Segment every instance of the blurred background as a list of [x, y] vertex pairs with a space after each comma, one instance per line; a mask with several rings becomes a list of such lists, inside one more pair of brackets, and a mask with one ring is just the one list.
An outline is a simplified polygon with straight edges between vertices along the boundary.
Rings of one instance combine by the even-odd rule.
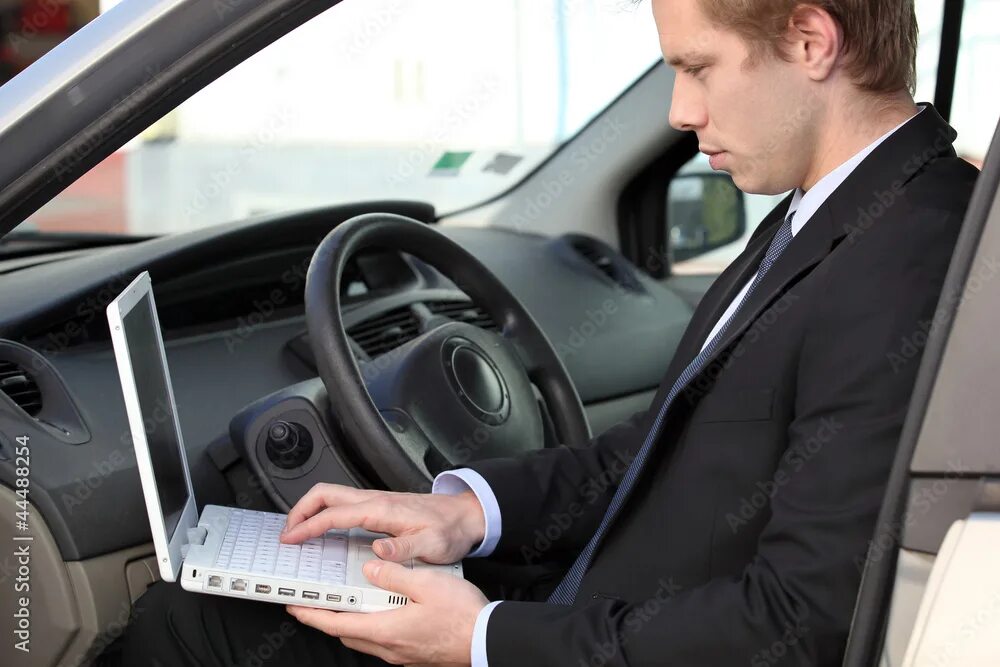
[[[482, 203], [512, 187], [661, 59], [649, 1], [636, 5], [630, 0], [346, 0], [257, 54], [181, 105], [84, 176], [25, 223], [24, 228], [150, 234], [179, 231], [266, 213], [367, 199], [410, 198], [432, 202], [441, 214]], [[958, 147], [964, 158], [980, 166], [1000, 113], [1000, 92], [994, 71], [1000, 60], [1000, 0], [966, 0], [951, 124], [959, 131]], [[7, 80], [100, 13], [114, 10], [118, 2], [91, 0], [0, 0], [0, 83]], [[916, 100], [933, 101], [944, 0], [916, 0], [921, 32]], [[751, 229], [774, 203], [774, 197], [747, 197], [747, 221]], [[724, 266], [739, 249], [734, 246], [704, 259]], [[700, 155], [684, 168], [686, 172], [709, 172], [706, 158]], [[663, 100], [664, 124], [669, 100]]]
[[101, 9], [99, 0], [0, 0], [0, 83], [4, 82], [34, 61], [77, 29], [98, 15]]

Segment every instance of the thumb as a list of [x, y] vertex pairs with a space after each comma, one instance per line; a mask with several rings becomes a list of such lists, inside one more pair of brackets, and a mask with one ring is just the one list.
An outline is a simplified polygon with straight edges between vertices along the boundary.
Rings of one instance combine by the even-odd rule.
[[421, 582], [423, 578], [420, 572], [415, 572], [397, 563], [375, 559], [364, 563], [363, 572], [370, 582], [379, 588], [404, 595], [412, 599], [420, 599], [422, 589]]
[[385, 560], [399, 562], [414, 558], [433, 556], [433, 554], [428, 553], [427, 542], [424, 538], [424, 532], [420, 532], [388, 538], [379, 539], [373, 542], [372, 547], [376, 555]]

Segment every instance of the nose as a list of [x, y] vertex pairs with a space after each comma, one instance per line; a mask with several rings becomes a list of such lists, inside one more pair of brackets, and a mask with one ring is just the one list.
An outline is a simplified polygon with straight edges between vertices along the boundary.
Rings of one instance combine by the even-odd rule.
[[707, 122], [707, 115], [704, 103], [699, 92], [684, 79], [688, 78], [682, 73], [678, 73], [675, 77], [669, 113], [669, 122], [672, 127], [680, 131], [694, 131], [704, 127]]

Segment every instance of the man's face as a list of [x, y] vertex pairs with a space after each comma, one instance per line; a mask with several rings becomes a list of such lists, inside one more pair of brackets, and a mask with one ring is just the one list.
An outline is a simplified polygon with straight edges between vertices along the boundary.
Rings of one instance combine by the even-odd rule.
[[702, 152], [710, 154], [712, 167], [729, 173], [738, 187], [747, 193], [776, 194], [801, 186], [813, 156], [822, 109], [815, 84], [794, 64], [768, 54], [749, 65], [750, 48], [738, 34], [712, 24], [702, 12], [699, 0], [653, 0], [653, 12], [665, 61], [675, 69], [676, 75], [668, 122], [676, 129], [696, 132]]

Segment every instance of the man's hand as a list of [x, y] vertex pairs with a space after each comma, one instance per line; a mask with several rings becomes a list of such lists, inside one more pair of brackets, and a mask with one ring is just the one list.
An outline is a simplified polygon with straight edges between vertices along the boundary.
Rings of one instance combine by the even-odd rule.
[[400, 562], [412, 558], [419, 558], [429, 563], [444, 564], [456, 562], [466, 556], [475, 545], [482, 541], [485, 531], [485, 521], [482, 508], [477, 498], [471, 491], [456, 495], [417, 494], [364, 490], [333, 484], [317, 484], [304, 495], [288, 514], [285, 530], [280, 538], [283, 543], [298, 543], [332, 529], [347, 529], [359, 526], [370, 531], [387, 533], [395, 537], [376, 540], [373, 544], [374, 553], [382, 559]]
[[422, 665], [469, 665], [471, 660], [471, 643], [474, 626], [479, 613], [489, 602], [473, 584], [449, 574], [422, 569], [411, 570], [395, 563], [372, 560], [363, 566], [364, 575], [376, 586], [409, 597], [407, 606], [392, 610], [372, 613], [341, 612], [291, 605], [286, 608], [297, 620], [338, 638], [349, 648], [373, 655], [391, 664]]

